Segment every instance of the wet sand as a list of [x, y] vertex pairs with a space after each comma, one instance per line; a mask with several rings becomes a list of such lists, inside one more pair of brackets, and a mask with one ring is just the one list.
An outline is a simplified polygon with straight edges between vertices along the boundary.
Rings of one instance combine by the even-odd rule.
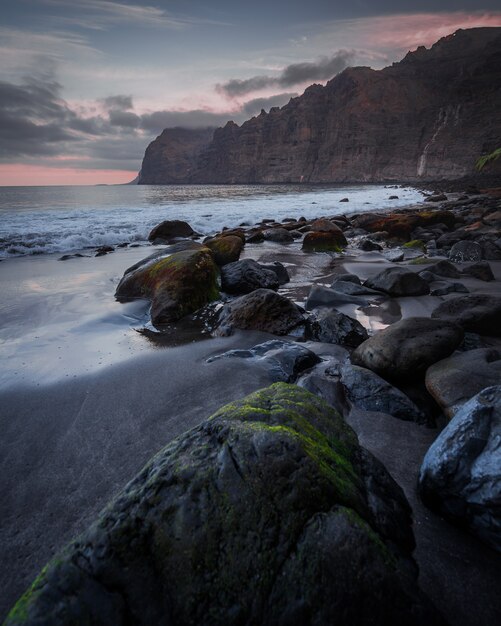
[[[229, 338], [211, 339], [209, 333], [187, 338], [185, 345], [158, 345], [136, 331], [147, 326], [147, 302], [123, 304], [114, 302], [113, 292], [124, 269], [153, 251], [150, 247], [119, 250], [105, 257], [57, 261], [57, 256], [15, 259], [0, 263], [0, 281], [3, 286], [0, 339], [5, 358], [0, 368], [0, 470], [2, 475], [0, 505], [0, 557], [4, 565], [0, 573], [0, 619], [53, 555], [92, 521], [100, 509], [128, 482], [149, 458], [173, 438], [191, 428], [222, 405], [270, 383], [267, 372], [243, 360], [218, 360], [207, 365], [207, 357], [238, 347], [250, 347], [271, 337], [265, 333], [241, 332]], [[481, 543], [431, 514], [418, 501], [415, 488], [420, 461], [438, 431], [379, 415], [353, 414], [350, 420], [365, 446], [380, 458], [405, 491], [413, 507], [421, 585], [454, 626], [497, 625], [501, 611], [501, 556], [485, 548]], [[348, 250], [343, 258], [324, 254], [303, 254], [296, 243], [289, 246], [269, 243], [246, 246], [244, 256], [263, 261], [281, 260], [287, 267], [293, 280], [281, 290], [302, 305], [313, 282], [329, 286], [335, 273], [350, 271], [365, 279], [389, 264], [379, 254]], [[388, 305], [370, 307], [364, 312], [349, 304], [342, 307], [373, 331], [403, 316], [427, 314], [443, 299], [427, 296], [419, 298], [398, 298]], [[499, 290], [500, 283], [483, 283], [469, 279], [464, 281], [474, 292]], [[501, 262], [492, 263], [497, 279], [501, 279]], [[318, 343], [319, 353], [327, 348]], [[426, 266], [413, 266], [417, 272]]]

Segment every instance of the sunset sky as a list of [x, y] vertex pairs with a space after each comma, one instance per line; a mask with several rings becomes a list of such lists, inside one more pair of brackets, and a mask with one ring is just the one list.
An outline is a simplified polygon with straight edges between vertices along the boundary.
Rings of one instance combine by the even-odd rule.
[[305, 0], [239, 2], [235, 0], [150, 0], [144, 1], [82, 0], [2, 0], [2, 19], [0, 27], [0, 185], [27, 185], [124, 183], [136, 176], [147, 144], [167, 126], [218, 126], [231, 119], [239, 123], [264, 109], [283, 104], [313, 82], [323, 83], [349, 65], [369, 65], [377, 70], [401, 58], [409, 50], [431, 43], [455, 30], [477, 26], [501, 26], [499, 0], [443, 1], [439, 4], [430, 0], [408, 1]]

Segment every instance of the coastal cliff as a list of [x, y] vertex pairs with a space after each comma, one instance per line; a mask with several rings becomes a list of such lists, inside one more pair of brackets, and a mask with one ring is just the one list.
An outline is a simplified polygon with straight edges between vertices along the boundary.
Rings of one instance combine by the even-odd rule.
[[138, 184], [337, 182], [365, 182], [453, 180], [474, 174], [476, 158], [497, 148], [501, 135], [501, 28], [476, 28], [459, 31], [440, 40], [429, 49], [422, 47], [407, 54], [403, 60], [381, 70], [364, 67], [348, 68], [324, 85], [312, 85], [282, 108], [275, 107], [247, 121], [240, 126], [230, 121], [220, 129], [167, 129], [147, 147]]

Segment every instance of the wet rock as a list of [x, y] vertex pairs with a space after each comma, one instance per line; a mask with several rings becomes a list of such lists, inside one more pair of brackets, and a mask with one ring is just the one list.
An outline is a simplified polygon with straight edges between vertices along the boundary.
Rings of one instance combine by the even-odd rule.
[[375, 276], [365, 281], [364, 285], [373, 289], [384, 292], [392, 296], [412, 296], [421, 295], [429, 293], [429, 284], [416, 273], [410, 270], [400, 267], [391, 267], [382, 271]]
[[438, 276], [449, 278], [459, 278], [461, 274], [459, 270], [449, 261], [445, 260], [441, 260], [435, 263], [434, 263], [427, 268], [427, 271], [431, 272]]
[[461, 240], [453, 245], [449, 253], [449, 259], [454, 262], [475, 262], [482, 259], [482, 250], [481, 245], [473, 241]]
[[244, 243], [240, 237], [233, 235], [228, 236], [223, 236], [210, 239], [204, 241], [204, 245], [211, 250], [216, 264], [221, 267], [234, 262], [238, 261], [242, 250], [244, 246]]
[[218, 272], [210, 251], [206, 248], [199, 248], [182, 250], [160, 258], [146, 259], [127, 270], [119, 284], [115, 293], [116, 300], [125, 301], [140, 298], [151, 300], [151, 317], [153, 325], [160, 325], [177, 320], [199, 309], [219, 296], [217, 281]]
[[461, 296], [446, 301], [440, 304], [432, 313], [432, 318], [446, 320], [459, 324], [467, 331], [477, 333], [481, 335], [501, 336], [501, 297], [492, 295], [482, 294], [471, 294], [473, 295]]
[[495, 278], [490, 265], [487, 261], [480, 261], [467, 267], [463, 268], [463, 274], [476, 278], [483, 281], [491, 281], [495, 279]]
[[427, 369], [425, 381], [427, 389], [444, 411], [450, 419], [458, 409], [462, 405], [484, 388], [501, 384], [501, 351], [494, 348], [480, 348], [453, 355], [436, 363]]
[[501, 251], [494, 241], [487, 240], [489, 241], [481, 241], [482, 253], [482, 258], [489, 260], [501, 260]]
[[292, 236], [289, 231], [283, 228], [272, 228], [264, 231], [263, 234], [265, 240], [283, 244], [292, 243], [294, 240], [293, 234]]
[[75, 258], [88, 258], [88, 255], [84, 255], [80, 253], [76, 253], [72, 254], [66, 254], [62, 256], [57, 260], [62, 261], [64, 261], [69, 260]]
[[378, 332], [356, 348], [351, 356], [351, 363], [370, 369], [387, 380], [399, 380], [417, 378], [421, 377], [430, 365], [448, 356], [461, 344], [464, 334], [460, 326], [451, 322], [420, 317], [410, 317], [395, 323], [385, 329]]
[[97, 248], [96, 247], [96, 252], [95, 256], [103, 256], [109, 253], [114, 251], [114, 247], [105, 245]]
[[346, 396], [352, 404], [361, 409], [386, 413], [400, 419], [424, 424], [428, 422], [427, 418], [419, 408], [401, 391], [369, 369], [349, 364], [343, 364], [339, 369], [342, 384], [345, 389]]
[[446, 195], [444, 194], [438, 193], [427, 197], [425, 200], [427, 202], [436, 202], [447, 201], [448, 199]]
[[222, 291], [231, 294], [246, 294], [260, 288], [277, 290], [279, 286], [279, 283], [276, 272], [265, 268], [255, 261], [251, 259], [246, 259], [228, 264], [221, 268], [221, 285]]
[[264, 237], [263, 231], [259, 230], [249, 235], [248, 235], [246, 239], [247, 244], [248, 243], [259, 243], [263, 242], [265, 238]]
[[445, 623], [417, 585], [417, 570], [411, 555], [414, 544], [411, 510], [402, 491], [381, 463], [358, 443], [356, 435], [336, 411], [320, 399], [297, 386], [278, 383], [220, 409], [215, 415], [162, 449], [104, 511], [96, 522], [47, 566], [8, 617], [6, 625], [76, 624], [156, 626], [162, 624], [205, 624], [242, 624], [355, 624], [431, 626]]
[[337, 225], [330, 220], [323, 218], [314, 220], [311, 224], [311, 230], [315, 232], [335, 232], [337, 233], [342, 229]]
[[336, 292], [341, 293], [348, 295], [361, 295], [386, 297], [386, 295], [381, 292], [379, 292], [364, 285], [359, 284], [349, 281], [342, 281], [336, 280], [331, 284], [331, 289], [335, 290]]
[[305, 321], [302, 310], [287, 298], [271, 290], [259, 289], [225, 304], [221, 313], [219, 327], [216, 334], [223, 335], [229, 334], [233, 328], [259, 330], [279, 335], [286, 335]]
[[456, 292], [463, 293], [469, 293], [469, 291], [463, 283], [455, 281], [456, 282], [448, 281], [436, 281], [430, 288], [430, 295], [435, 296], [441, 296]]
[[364, 251], [381, 251], [383, 250], [382, 246], [369, 239], [364, 239], [359, 242], [358, 247], [360, 249]]
[[[305, 306], [306, 310], [312, 310], [321, 307], [329, 307], [334, 308], [339, 305], [348, 303], [361, 305], [369, 303], [368, 297], [360, 295], [354, 295], [346, 294], [338, 290], [317, 285], [313, 285], [308, 296]], [[338, 283], [341, 284], [347, 285], [353, 283]], [[355, 289], [358, 286], [353, 285]]]
[[391, 200], [399, 199], [399, 196], [395, 195], [390, 195], [389, 198]]
[[340, 202], [349, 202], [349, 198], [343, 198], [338, 201]]
[[297, 343], [278, 340], [271, 340], [253, 347], [247, 350], [232, 350], [208, 359], [208, 363], [213, 362], [222, 358], [232, 358], [253, 359], [269, 371], [271, 382], [286, 382], [290, 383], [294, 382], [301, 373], [317, 364], [320, 360], [316, 354], [304, 346]]
[[497, 551], [501, 552], [501, 461], [501, 384], [485, 389], [462, 406], [432, 445], [424, 458], [419, 477], [419, 489], [421, 497], [426, 505], [450, 521], [470, 531]]
[[400, 249], [393, 249], [382, 252], [385, 259], [391, 262], [399, 262], [404, 260], [404, 252]]
[[338, 282], [350, 282], [356, 284], [361, 285], [361, 283], [360, 279], [356, 274], [348, 273], [342, 273], [344, 274], [339, 274], [335, 276], [333, 283], [333, 285]]
[[276, 274], [277, 279], [280, 285], [286, 284], [290, 281], [290, 277], [286, 267], [281, 263], [277, 261], [267, 264], [260, 264], [262, 268], [272, 271]]
[[159, 239], [162, 240], [169, 241], [175, 238], [189, 237], [195, 234], [192, 228], [187, 222], [179, 220], [166, 220], [153, 228], [148, 237], [148, 240], [152, 242]]
[[307, 324], [307, 337], [316, 341], [355, 347], [367, 339], [368, 335], [364, 327], [356, 320], [340, 312], [323, 308], [316, 312], [314, 316], [310, 317]]
[[348, 244], [345, 236], [339, 228], [338, 229], [325, 232], [319, 231], [311, 231], [305, 234], [302, 244], [302, 249], [307, 252], [338, 252], [342, 251], [342, 248]]

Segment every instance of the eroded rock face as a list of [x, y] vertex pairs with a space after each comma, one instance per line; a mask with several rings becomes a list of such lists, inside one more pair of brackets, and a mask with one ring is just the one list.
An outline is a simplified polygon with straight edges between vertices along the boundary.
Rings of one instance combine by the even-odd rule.
[[477, 333], [481, 335], [501, 336], [501, 297], [492, 295], [482, 294], [474, 294], [454, 298], [441, 303], [432, 313], [432, 318], [452, 321], [460, 325], [467, 331]]
[[259, 330], [279, 335], [286, 335], [305, 322], [304, 316], [300, 308], [287, 298], [268, 289], [258, 289], [226, 304], [221, 313], [219, 327], [217, 333], [223, 335], [230, 333], [234, 328]]
[[[141, 183], [170, 182], [172, 176], [181, 176], [176, 182], [193, 183], [237, 183], [382, 181], [391, 179], [399, 181], [454, 179], [474, 173], [474, 165], [479, 155], [497, 147], [495, 138], [501, 136], [501, 122], [499, 116], [499, 56], [501, 37], [499, 29], [472, 29], [460, 31], [439, 41], [429, 50], [420, 47], [398, 63], [379, 71], [364, 67], [348, 68], [323, 86], [313, 85], [282, 108], [275, 107], [239, 125], [231, 122], [216, 130], [208, 146], [200, 149], [194, 167], [192, 160], [178, 155], [179, 143], [173, 140], [173, 150], [169, 153], [167, 138], [155, 140], [148, 149], [143, 162]], [[165, 175], [163, 181], [148, 175], [164, 167]], [[156, 147], [166, 146], [165, 152], [158, 154]]]
[[199, 309], [219, 296], [217, 281], [218, 272], [211, 253], [208, 249], [197, 245], [192, 249], [181, 250], [165, 256], [165, 252], [158, 256], [154, 255], [128, 269], [116, 289], [115, 297], [120, 301], [144, 298], [151, 301], [151, 317], [153, 325], [160, 325], [177, 320]]
[[278, 383], [222, 408], [214, 416], [161, 450], [104, 512], [98, 521], [49, 564], [7, 618], [7, 626], [15, 624], [60, 626], [74, 624], [157, 626], [199, 624], [231, 625], [244, 624], [376, 624], [438, 625], [444, 623], [417, 586], [417, 571], [410, 556], [414, 545], [411, 527], [411, 511], [401, 490], [378, 460], [358, 445], [356, 435], [335, 410], [302, 388]]
[[501, 552], [501, 512], [499, 504], [501, 500], [501, 385], [486, 388], [462, 406], [432, 445], [424, 458], [419, 477], [419, 490], [425, 504], [451, 521], [467, 529], [496, 550]]
[[410, 317], [395, 323], [385, 329], [380, 331], [358, 346], [351, 355], [352, 363], [369, 369], [386, 379], [413, 379], [421, 377], [430, 365], [448, 356], [461, 344], [464, 334], [460, 326], [451, 322], [417, 317]]

